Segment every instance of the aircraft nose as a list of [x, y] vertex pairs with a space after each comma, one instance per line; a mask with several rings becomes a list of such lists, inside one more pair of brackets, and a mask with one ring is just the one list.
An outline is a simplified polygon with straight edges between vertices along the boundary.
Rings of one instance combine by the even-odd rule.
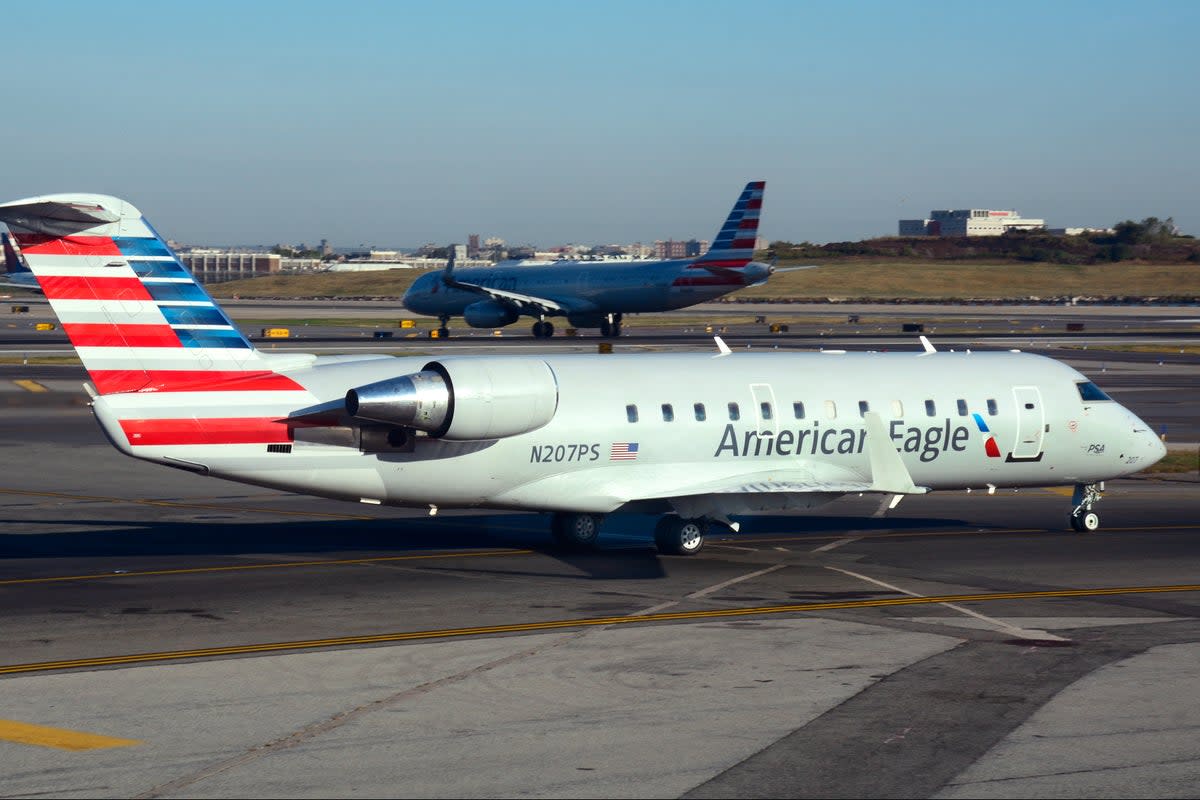
[[1167, 449], [1164, 442], [1150, 430], [1146, 429], [1140, 433], [1144, 445], [1148, 452], [1147, 458], [1149, 464], [1156, 463], [1167, 455]]

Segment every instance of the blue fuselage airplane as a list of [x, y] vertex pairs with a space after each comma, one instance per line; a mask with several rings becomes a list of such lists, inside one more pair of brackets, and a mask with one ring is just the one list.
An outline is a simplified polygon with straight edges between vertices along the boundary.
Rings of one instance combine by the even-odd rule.
[[498, 328], [515, 322], [524, 314], [536, 318], [532, 334], [540, 339], [553, 335], [554, 327], [547, 317], [565, 317], [571, 326], [579, 328], [598, 327], [603, 336], [620, 336], [623, 314], [673, 310], [709, 301], [745, 287], [762, 283], [777, 270], [771, 265], [752, 260], [765, 182], [748, 182], [707, 253], [692, 258], [627, 262], [559, 261], [541, 265], [503, 266], [455, 270], [452, 264], [443, 272], [426, 274], [415, 281], [402, 300], [406, 309], [441, 319], [440, 336], [446, 337], [449, 318], [461, 316], [471, 328]]

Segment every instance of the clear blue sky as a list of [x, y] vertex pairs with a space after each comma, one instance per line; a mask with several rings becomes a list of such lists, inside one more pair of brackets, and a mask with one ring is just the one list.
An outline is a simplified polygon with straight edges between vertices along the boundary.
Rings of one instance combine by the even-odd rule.
[[60, 2], [4, 5], [3, 199], [67, 191], [107, 192], [137, 204], [164, 235], [189, 243], [315, 242], [323, 236], [338, 246], [463, 242], [470, 231], [540, 245], [711, 238], [746, 180], [768, 181], [761, 233], [771, 239], [823, 242], [895, 234], [897, 218], [924, 217], [931, 208], [1008, 207], [1055, 225], [1108, 225], [1122, 219], [1173, 216], [1182, 231], [1200, 235], [1200, 47], [1200, 2], [804, 2], [800, 0], [544, 2], [514, 0], [422, 2]]

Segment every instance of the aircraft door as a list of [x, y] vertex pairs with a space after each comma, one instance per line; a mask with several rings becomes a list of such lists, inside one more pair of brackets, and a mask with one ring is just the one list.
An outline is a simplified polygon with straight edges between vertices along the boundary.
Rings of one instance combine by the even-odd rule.
[[1037, 460], [1041, 458], [1045, 428], [1045, 414], [1039, 389], [1035, 386], [1017, 386], [1012, 388], [1016, 408], [1017, 430], [1010, 456], [1011, 460]]
[[750, 389], [753, 400], [753, 413], [760, 435], [769, 435], [773, 436], [778, 432], [779, 420], [779, 413], [772, 387], [768, 384], [751, 384]]

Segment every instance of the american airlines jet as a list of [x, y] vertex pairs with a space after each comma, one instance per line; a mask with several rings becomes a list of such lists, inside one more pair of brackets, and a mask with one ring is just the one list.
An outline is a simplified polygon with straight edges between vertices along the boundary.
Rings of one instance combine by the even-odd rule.
[[[537, 318], [532, 330], [534, 337], [549, 338], [555, 331], [549, 317], [564, 317], [576, 328], [599, 327], [602, 336], [620, 336], [623, 314], [675, 310], [714, 299], [745, 287], [760, 284], [777, 270], [771, 265], [752, 261], [765, 186], [765, 181], [748, 182], [707, 253], [698, 257], [672, 260], [620, 262], [560, 261], [548, 265], [508, 266], [454, 270], [452, 264], [442, 273], [429, 273], [416, 280], [401, 301], [408, 310], [440, 318], [439, 337], [447, 337], [449, 318], [461, 316], [471, 328], [496, 328], [515, 323], [523, 314]], [[810, 268], [789, 266], [778, 271]]]
[[5, 279], [0, 281], [0, 286], [5, 286], [24, 289], [40, 293], [40, 288], [32, 272], [24, 262], [17, 250], [9, 234], [0, 234], [5, 260]]
[[664, 553], [695, 554], [713, 525], [736, 529], [731, 516], [816, 508], [849, 493], [873, 492], [894, 497], [953, 489], [1069, 485], [1076, 487], [1068, 518], [1075, 530], [1097, 530], [1098, 483], [1144, 469], [1166, 454], [1150, 427], [1075, 370], [1050, 358], [1014, 352], [943, 353], [928, 345], [913, 353], [732, 353], [718, 339], [719, 353], [408, 357], [281, 354], [257, 351], [199, 285], [135, 207], [111, 196], [66, 194], [0, 204], [0, 220], [7, 223], [89, 374], [93, 414], [113, 445], [130, 456], [212, 477], [357, 502], [415, 507], [520, 509], [551, 512], [553, 536], [572, 547], [594, 544], [606, 515], [622, 512], [661, 513], [654, 540]]

